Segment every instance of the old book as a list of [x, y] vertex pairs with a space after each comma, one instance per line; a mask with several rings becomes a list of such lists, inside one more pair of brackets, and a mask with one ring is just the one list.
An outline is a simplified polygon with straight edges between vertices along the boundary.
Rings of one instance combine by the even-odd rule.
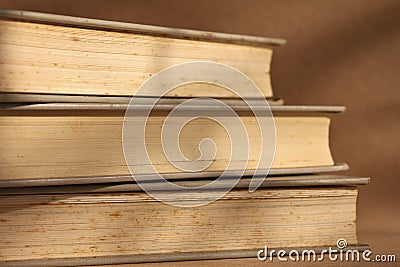
[[[205, 32], [89, 19], [22, 11], [0, 10], [0, 80], [2, 93], [25, 93], [48, 94], [125, 96], [132, 96], [143, 82], [156, 73], [170, 66], [195, 61], [211, 61], [225, 64], [238, 69], [252, 79], [261, 90], [265, 97], [273, 96], [270, 80], [270, 65], [272, 53], [271, 46], [282, 44], [284, 40], [268, 38]], [[229, 91], [211, 84], [197, 84], [188, 86], [180, 86], [166, 96], [190, 97], [195, 96], [220, 97], [238, 97]], [[146, 92], [146, 96], [159, 96], [154, 92]]]
[[[219, 200], [210, 204], [193, 208], [180, 208], [164, 204], [149, 197], [134, 184], [64, 186], [4, 189], [0, 190], [0, 236], [0, 257], [3, 266], [38, 266], [67, 266], [105, 264], [220, 258], [256, 257], [256, 252], [267, 246], [271, 249], [282, 248], [336, 248], [337, 239], [346, 239], [348, 246], [357, 245], [356, 224], [356, 206], [357, 190], [355, 186], [368, 183], [368, 178], [314, 175], [310, 176], [284, 177], [267, 179], [257, 191], [249, 194], [245, 179], [232, 191]], [[179, 201], [199, 201], [192, 195], [171, 193], [170, 197]], [[176, 182], [186, 186], [198, 185], [199, 181]], [[202, 198], [212, 197], [212, 191], [202, 192]]]
[[[84, 183], [83, 177], [91, 177], [85, 180], [89, 183], [94, 181], [93, 177], [130, 175], [124, 156], [122, 141], [122, 130], [126, 105], [88, 104], [40, 104], [23, 106], [5, 107], [0, 110], [0, 145], [2, 153], [0, 155], [0, 179], [4, 181], [30, 180], [50, 178], [54, 180], [69, 177], [81, 178], [79, 183]], [[271, 106], [276, 132], [276, 149], [271, 169], [293, 169], [287, 173], [296, 173], [300, 168], [333, 167], [334, 163], [329, 146], [329, 133], [330, 113], [343, 111], [343, 107]], [[249, 154], [245, 153], [243, 144], [231, 144], [230, 135], [236, 135], [236, 131], [228, 134], [223, 127], [211, 119], [201, 118], [192, 121], [185, 125], [179, 135], [179, 146], [184, 156], [197, 167], [209, 162], [209, 166], [193, 173], [218, 172], [228, 169], [228, 164], [245, 164], [243, 168], [229, 168], [230, 172], [241, 169], [252, 170], [269, 166], [259, 166], [261, 149], [261, 138], [260, 129], [254, 117], [240, 105], [235, 107], [246, 128], [249, 142]], [[135, 174], [140, 175], [151, 174], [155, 172], [167, 174], [177, 174], [185, 172], [174, 164], [179, 164], [179, 157], [166, 157], [161, 140], [161, 130], [169, 108], [175, 105], [162, 104], [153, 110], [147, 121], [145, 138], [146, 146], [151, 162], [147, 162], [144, 155], [138, 153], [130, 164], [139, 169]], [[199, 144], [205, 137], [214, 140], [216, 152], [198, 160], [200, 155]], [[134, 135], [126, 141], [129, 146], [135, 147], [144, 141]], [[244, 152], [237, 158], [231, 161], [231, 151], [234, 148]], [[220, 115], [216, 109], [216, 114], [226, 120], [227, 125], [231, 123], [231, 118]], [[272, 144], [264, 144], [264, 149], [271, 149]], [[150, 164], [156, 171], [148, 171]], [[268, 135], [268, 142], [272, 142], [273, 137]]]

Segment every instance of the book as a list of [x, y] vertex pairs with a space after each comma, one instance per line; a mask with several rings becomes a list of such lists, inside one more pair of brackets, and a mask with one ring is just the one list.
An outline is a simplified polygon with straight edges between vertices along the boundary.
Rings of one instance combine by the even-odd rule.
[[[0, 157], [0, 180], [7, 181], [46, 179], [56, 180], [75, 177], [80, 183], [96, 181], [93, 177], [114, 176], [118, 177], [130, 175], [124, 156], [122, 140], [122, 130], [126, 105], [106, 104], [45, 104], [6, 106], [0, 109], [0, 146], [2, 150]], [[330, 114], [343, 112], [343, 107], [270, 106], [273, 113], [276, 133], [276, 149], [271, 169], [287, 169], [283, 174], [296, 173], [302, 168], [335, 167], [329, 145], [329, 134]], [[243, 105], [231, 106], [236, 109], [249, 137], [249, 154], [244, 153], [234, 160], [230, 160], [232, 146], [241, 149], [242, 144], [231, 144], [229, 133], [224, 128], [213, 120], [204, 118], [196, 119], [185, 125], [179, 135], [179, 145], [182, 152], [192, 164], [201, 166], [208, 161], [212, 163], [201, 171], [192, 172], [191, 176], [198, 174], [200, 178], [203, 172], [214, 173], [226, 170], [237, 171], [241, 169], [228, 168], [228, 163], [241, 163], [246, 161], [244, 169], [248, 171], [265, 168], [269, 166], [259, 166], [261, 141], [260, 129], [253, 115]], [[147, 121], [145, 138], [147, 150], [151, 163], [146, 161], [145, 156], [140, 154], [134, 155], [133, 163], [139, 170], [135, 175], [154, 174], [147, 169], [152, 163], [157, 173], [177, 175], [186, 173], [173, 164], [178, 162], [174, 157], [166, 158], [161, 139], [161, 127], [170, 108], [176, 105], [165, 103], [155, 107]], [[213, 139], [217, 152], [197, 161], [200, 154], [199, 143], [205, 138]], [[144, 141], [133, 136], [127, 144], [134, 147]], [[229, 125], [232, 119], [223, 114], [219, 115], [217, 109], [215, 114], [224, 118]], [[264, 148], [268, 149], [268, 144], [264, 144]]]
[[[86, 265], [174, 260], [200, 259], [226, 257], [256, 257], [257, 252], [267, 246], [271, 249], [276, 248], [289, 248], [336, 247], [337, 239], [345, 239], [349, 245], [357, 245], [356, 224], [356, 211], [357, 185], [367, 184], [370, 179], [358, 177], [310, 175], [268, 178], [256, 192], [249, 193], [247, 189], [248, 181], [243, 178], [236, 188], [219, 200], [210, 204], [193, 208], [181, 208], [168, 205], [153, 199], [140, 190], [136, 184], [114, 184], [40, 187], [0, 189], [0, 234], [2, 238], [0, 245], [0, 258], [4, 264], [29, 266], [30, 265], [52, 266], [65, 265]], [[199, 201], [191, 195], [171, 193], [171, 197], [179, 201]], [[178, 181], [177, 184], [195, 186], [208, 181]], [[212, 191], [202, 192], [202, 198], [212, 197]]]
[[[196, 61], [212, 61], [231, 66], [246, 74], [261, 90], [265, 97], [273, 97], [270, 79], [270, 65], [273, 45], [283, 44], [284, 40], [278, 39], [187, 30], [90, 19], [23, 11], [0, 10], [0, 69], [1, 93], [16, 93], [111, 96], [132, 96], [145, 81], [153, 75], [170, 66]], [[238, 96], [222, 87], [205, 83], [180, 86], [166, 95], [178, 97], [223, 97], [234, 98]], [[155, 92], [146, 92], [144, 96], [160, 96]]]
[[[368, 246], [358, 244], [356, 226], [357, 186], [367, 184], [370, 178], [327, 174], [309, 175], [348, 169], [347, 165], [335, 163], [329, 145], [329, 128], [332, 115], [345, 111], [343, 106], [284, 106], [281, 99], [274, 97], [271, 86], [270, 67], [273, 46], [284, 44], [284, 40], [278, 39], [188, 30], [20, 11], [0, 10], [0, 237], [0, 266], [73, 266], [253, 257], [265, 248], [301, 251], [311, 249], [317, 252], [344, 242], [344, 247], [362, 250]], [[210, 61], [235, 68], [250, 79], [245, 83], [232, 74], [213, 73], [215, 78], [209, 83], [203, 79], [187, 85], [188, 77], [184, 72], [172, 75], [184, 84], [163, 95], [158, 89], [166, 89], [169, 85], [162, 83], [145, 92], [140, 91], [141, 85], [161, 71], [187, 63]], [[222, 76], [235, 88], [251, 91], [254, 83], [262, 93], [247, 93], [245, 98], [217, 81]], [[218, 98], [219, 103], [230, 107], [231, 111], [212, 105], [210, 98]], [[254, 191], [253, 175], [262, 178], [260, 186]], [[194, 69], [209, 76], [213, 69]], [[267, 111], [260, 117], [253, 111]], [[221, 173], [226, 176], [213, 183]], [[180, 188], [172, 191], [171, 183]], [[191, 104], [194, 97], [199, 105]], [[263, 157], [271, 155], [270, 162]], [[243, 129], [236, 124], [243, 123]], [[213, 188], [203, 186], [213, 184]]]

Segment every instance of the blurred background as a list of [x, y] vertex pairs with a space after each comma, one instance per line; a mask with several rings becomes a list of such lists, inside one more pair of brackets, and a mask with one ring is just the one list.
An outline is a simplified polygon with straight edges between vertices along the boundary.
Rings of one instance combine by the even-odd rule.
[[208, 0], [196, 1], [170, 0], [166, 1], [144, 0], [127, 1], [119, 0], [108, 1], [104, 0], [90, 1], [74, 0], [64, 1], [42, 0], [22, 0], [6, 1], [0, 0], [0, 8], [36, 11], [119, 21], [212, 31], [284, 38], [288, 44], [274, 49], [272, 68], [272, 82], [275, 95], [283, 98], [287, 104], [343, 105], [348, 108], [345, 114], [334, 117], [331, 130], [331, 145], [336, 162], [347, 162], [350, 166], [349, 174], [372, 177], [371, 184], [360, 188], [358, 211], [358, 228], [360, 232], [360, 243], [375, 244], [370, 235], [366, 236], [362, 233], [384, 233], [399, 232], [400, 172], [400, 1], [344, 0], [305, 0], [301, 1], [291, 0], [272, 1], [260, 0]]

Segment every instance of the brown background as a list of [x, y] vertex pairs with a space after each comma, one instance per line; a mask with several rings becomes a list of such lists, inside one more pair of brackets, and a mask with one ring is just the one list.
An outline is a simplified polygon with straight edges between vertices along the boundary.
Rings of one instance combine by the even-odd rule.
[[[320, 1], [316, 0], [252, 1], [213, 0], [191, 1], [84, 1], [80, 0], [58, 1], [21, 1], [0, 1], [0, 8], [28, 10], [87, 17], [175, 27], [283, 38], [289, 42], [284, 46], [276, 48], [273, 59], [272, 78], [275, 95], [283, 97], [288, 104], [346, 105], [349, 110], [343, 115], [333, 119], [331, 144], [336, 162], [348, 162], [351, 168], [349, 173], [373, 178], [370, 185], [360, 189], [358, 224], [361, 232], [374, 231], [375, 235], [386, 232], [397, 232], [400, 225], [397, 214], [399, 209], [400, 165], [399, 155], [400, 145], [400, 32], [400, 1], [386, 1], [334, 0]], [[360, 241], [374, 244], [374, 240], [368, 240], [361, 234]]]

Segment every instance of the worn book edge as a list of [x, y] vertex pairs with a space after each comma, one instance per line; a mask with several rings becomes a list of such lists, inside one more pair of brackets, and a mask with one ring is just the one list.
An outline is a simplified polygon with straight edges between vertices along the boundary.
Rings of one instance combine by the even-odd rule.
[[[83, 177], [73, 177], [33, 179], [4, 180], [0, 180], [0, 188], [17, 187], [42, 186], [68, 185], [91, 184], [117, 183], [128, 182], [133, 182], [134, 180], [132, 176], [126, 175], [121, 176], [105, 176]], [[329, 172], [344, 171], [349, 168], [347, 164], [343, 163], [339, 163], [332, 166], [307, 167], [291, 168], [280, 168], [270, 169], [269, 175], [282, 175], [303, 174], [320, 173]], [[216, 171], [207, 171], [203, 172], [188, 172], [163, 174], [163, 178], [172, 180], [185, 179], [201, 179], [218, 177], [223, 173]], [[254, 174], [255, 170], [238, 171], [228, 170], [224, 173], [225, 177], [250, 176]], [[157, 176], [150, 174], [143, 174], [140, 180], [154, 180]]]
[[[235, 250], [233, 251], [198, 252], [192, 253], [187, 252], [185, 253], [157, 254], [147, 255], [130, 255], [110, 256], [88, 257], [61, 258], [49, 259], [31, 260], [9, 261], [1, 262], [1, 266], [7, 267], [26, 266], [36, 267], [37, 266], [51, 266], [55, 267], [62, 266], [73, 266], [96, 265], [119, 264], [140, 263], [163, 262], [183, 261], [227, 259], [252, 258], [257, 258], [257, 250]], [[296, 250], [300, 253], [306, 250], [313, 250], [318, 254], [324, 250], [328, 250], [330, 248], [328, 247], [314, 247], [292, 248], [268, 248], [269, 250], [273, 249], [277, 251], [284, 250], [287, 254], [292, 250]], [[357, 250], [361, 252], [371, 248], [368, 245], [359, 244], [355, 245], [349, 245], [342, 251]], [[332, 249], [336, 248], [333, 244]], [[261, 251], [263, 248], [259, 247]]]
[[256, 46], [281, 45], [287, 43], [283, 39], [254, 36], [213, 32], [165, 27], [130, 23], [104, 20], [85, 18], [36, 12], [28, 11], [0, 9], [0, 18], [26, 21], [38, 23], [58, 25], [69, 26], [80, 28], [85, 28], [101, 30], [136, 33], [140, 34], [194, 40], [227, 43]]

